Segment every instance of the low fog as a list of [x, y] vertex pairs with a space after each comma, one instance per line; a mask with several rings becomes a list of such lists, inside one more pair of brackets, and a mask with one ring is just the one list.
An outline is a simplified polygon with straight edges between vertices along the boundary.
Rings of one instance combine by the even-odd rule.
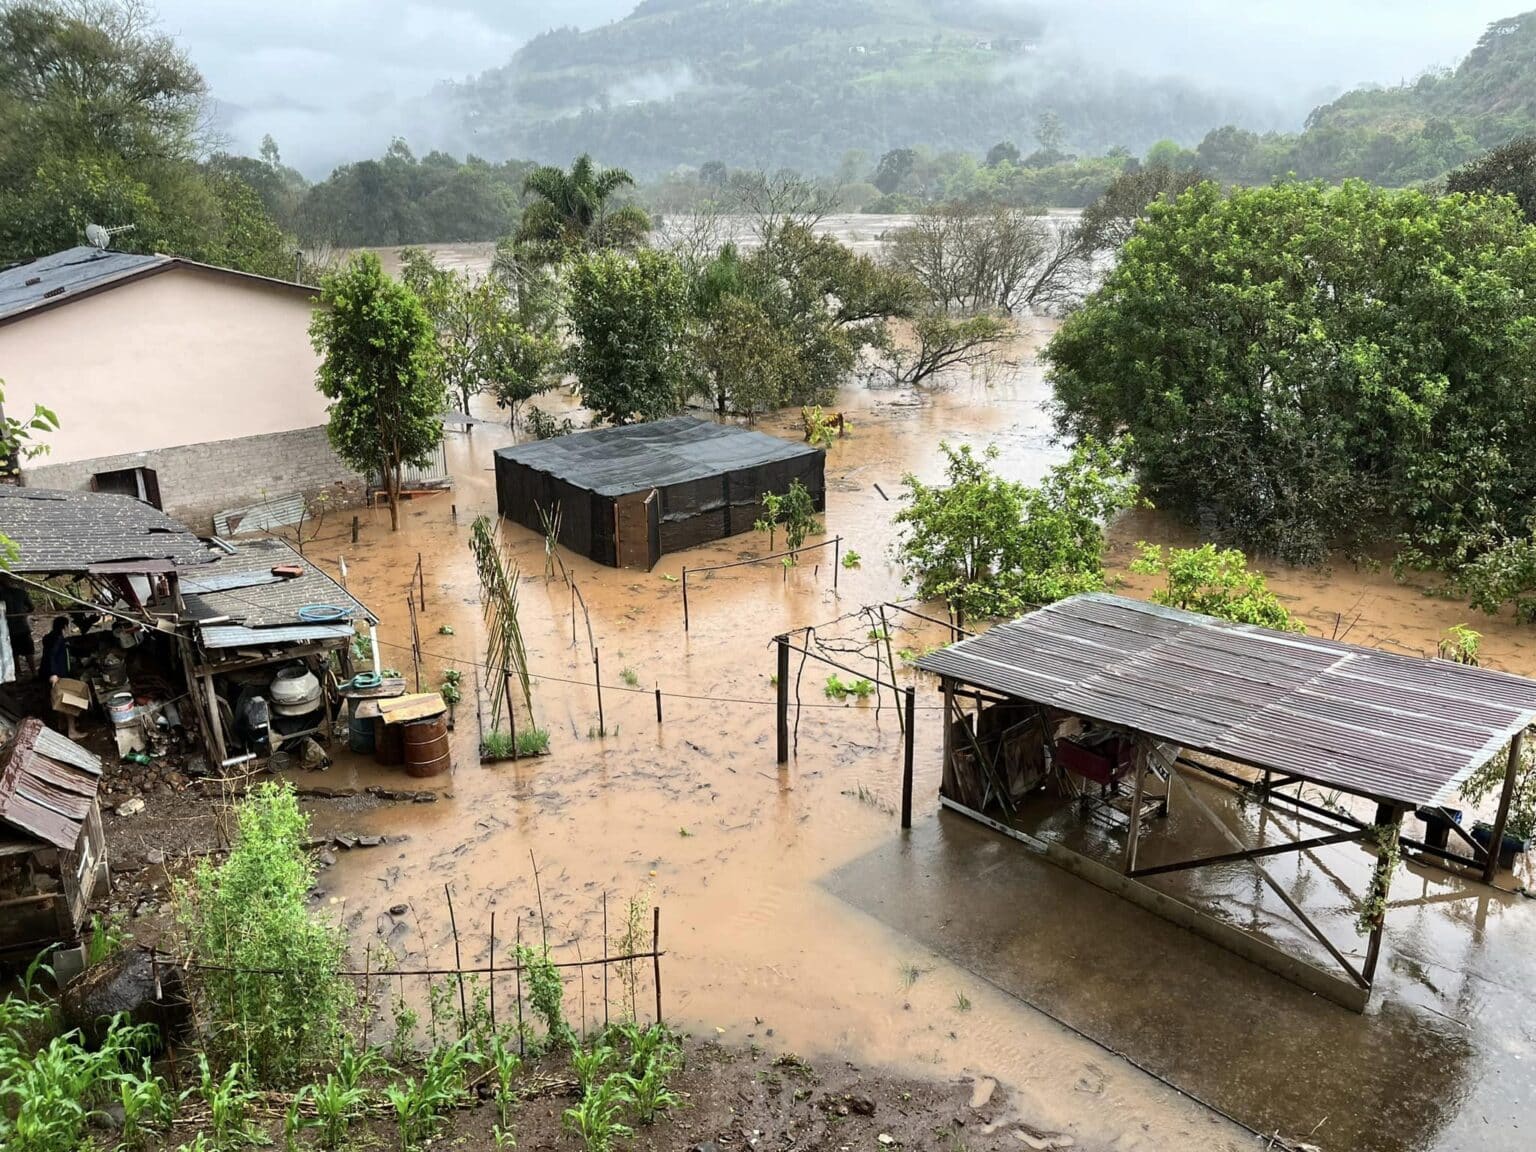
[[[556, 23], [588, 27], [625, 16], [634, 0], [423, 0], [160, 0], [158, 7], [165, 29], [178, 37], [203, 71], [219, 105], [219, 127], [232, 150], [253, 152], [264, 133], [276, 137], [286, 160], [314, 179], [338, 163], [380, 153], [393, 135], [404, 135], [419, 153], [437, 145], [459, 153], [472, 144], [456, 126], [439, 122], [427, 97], [440, 80], [460, 80], [505, 63], [521, 43]], [[1273, 0], [1181, 0], [1173, 5], [1131, 0], [1046, 0], [1016, 5], [1010, 0], [977, 0], [996, 6], [1034, 8], [1048, 23], [1041, 51], [1153, 76], [1180, 75], [1235, 94], [1260, 97], [1297, 127], [1310, 107], [1360, 83], [1396, 84], [1430, 67], [1455, 65], [1490, 21], [1518, 13], [1521, 0]]]

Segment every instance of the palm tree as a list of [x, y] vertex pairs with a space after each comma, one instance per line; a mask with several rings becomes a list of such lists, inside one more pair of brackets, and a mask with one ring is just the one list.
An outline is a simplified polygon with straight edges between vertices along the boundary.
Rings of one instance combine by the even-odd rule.
[[543, 166], [530, 173], [524, 181], [524, 195], [536, 197], [524, 212], [516, 234], [517, 245], [542, 252], [545, 260], [556, 260], [566, 250], [580, 248], [632, 248], [640, 245], [651, 228], [649, 216], [635, 204], [624, 204], [610, 210], [608, 202], [620, 189], [634, 185], [632, 174], [621, 168], [597, 168], [587, 153], [575, 160], [569, 173], [556, 166]]

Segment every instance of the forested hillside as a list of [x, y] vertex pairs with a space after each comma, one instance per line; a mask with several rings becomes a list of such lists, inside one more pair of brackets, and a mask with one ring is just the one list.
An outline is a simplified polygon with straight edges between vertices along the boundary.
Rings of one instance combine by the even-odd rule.
[[1001, 138], [1030, 142], [1032, 125], [1048, 113], [1060, 121], [1068, 148], [1098, 154], [1118, 144], [1139, 152], [1165, 136], [1192, 141], [1228, 120], [1266, 128], [1266, 110], [1177, 80], [1150, 80], [1105, 72], [1042, 50], [1043, 23], [1027, 7], [987, 5], [979, 0], [644, 0], [628, 18], [588, 31], [558, 29], [528, 42], [507, 65], [448, 92], [485, 152], [561, 160], [585, 150], [644, 174], [715, 160], [734, 166], [830, 171], [848, 150], [878, 155], [891, 148], [915, 145], [982, 153]]

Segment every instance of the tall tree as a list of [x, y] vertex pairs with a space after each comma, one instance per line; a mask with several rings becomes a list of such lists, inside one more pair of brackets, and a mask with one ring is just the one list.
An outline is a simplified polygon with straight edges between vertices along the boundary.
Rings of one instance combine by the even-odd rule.
[[442, 441], [443, 390], [437, 366], [439, 356], [435, 332], [425, 307], [409, 288], [386, 275], [374, 253], [360, 253], [340, 271], [324, 279], [320, 301], [309, 328], [314, 346], [322, 357], [317, 386], [330, 401], [329, 440], [341, 458], [364, 475], [378, 473], [384, 478], [390, 501], [392, 531], [397, 529], [401, 470], [407, 465], [425, 465]]
[[650, 228], [649, 216], [635, 204], [611, 204], [617, 193], [635, 183], [627, 171], [617, 168], [598, 168], [588, 154], [581, 155], [568, 172], [556, 166], [543, 166], [526, 175], [523, 192], [531, 198], [516, 233], [519, 243], [542, 252], [549, 262], [557, 262], [565, 253], [585, 249], [632, 249], [642, 244]]
[[1527, 449], [1526, 430], [1536, 425], [1536, 233], [1508, 200], [1388, 192], [1354, 181], [1339, 188], [1294, 182], [1225, 194], [1213, 184], [1199, 184], [1172, 203], [1154, 203], [1101, 288], [1065, 323], [1046, 351], [1064, 433], [1132, 435], [1130, 458], [1157, 504], [1206, 523], [1246, 549], [1316, 563], [1336, 544], [1359, 548], [1395, 539], [1413, 562], [1456, 569], [1510, 537], [1524, 536], [1536, 495], [1536, 461]]
[[686, 364], [683, 355], [687, 316], [687, 282], [677, 262], [666, 254], [643, 249], [631, 254], [608, 250], [589, 253], [570, 268], [568, 276], [568, 314], [572, 340], [568, 362], [578, 381], [584, 404], [602, 419], [615, 424], [658, 419], [681, 410], [686, 391]]
[[1452, 193], [1503, 195], [1513, 196], [1527, 222], [1536, 223], [1536, 135], [1525, 135], [1491, 151], [1451, 173], [1446, 182], [1448, 191]]

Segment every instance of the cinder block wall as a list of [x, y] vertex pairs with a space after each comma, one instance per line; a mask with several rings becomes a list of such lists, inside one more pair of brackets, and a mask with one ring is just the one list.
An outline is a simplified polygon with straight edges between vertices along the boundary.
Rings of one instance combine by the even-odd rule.
[[310, 497], [328, 495], [328, 508], [360, 503], [365, 496], [365, 482], [336, 456], [328, 441], [325, 426], [56, 464], [41, 455], [23, 468], [23, 483], [28, 487], [74, 490], [90, 489], [93, 474], [142, 467], [155, 470], [165, 512], [201, 534], [213, 532], [212, 516], [221, 511], [301, 492]]

